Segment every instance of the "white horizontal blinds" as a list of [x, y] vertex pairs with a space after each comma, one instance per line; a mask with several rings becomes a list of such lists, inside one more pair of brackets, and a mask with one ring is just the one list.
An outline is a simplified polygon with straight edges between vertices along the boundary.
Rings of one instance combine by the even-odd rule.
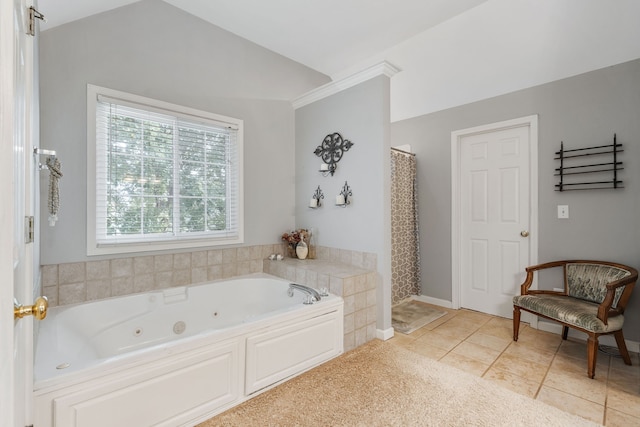
[[205, 123], [200, 116], [188, 121], [183, 114], [178, 117], [157, 109], [150, 111], [146, 105], [136, 109], [135, 104], [99, 97], [97, 105], [97, 122], [96, 237], [99, 244], [169, 240], [188, 237], [238, 236], [237, 205], [238, 201], [237, 158], [235, 139], [236, 131], [215, 123]]
[[221, 128], [179, 120], [177, 124], [179, 163], [179, 173], [180, 233], [195, 233], [204, 232], [227, 237], [238, 236], [238, 184], [236, 130]]

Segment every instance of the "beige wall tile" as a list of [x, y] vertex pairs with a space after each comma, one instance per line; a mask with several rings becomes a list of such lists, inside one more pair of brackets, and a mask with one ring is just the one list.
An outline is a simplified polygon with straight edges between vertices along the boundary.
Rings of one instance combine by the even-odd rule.
[[155, 289], [155, 275], [152, 273], [148, 274], [138, 274], [134, 276], [134, 282], [133, 284], [134, 288], [134, 292], [147, 292]]
[[228, 264], [226, 263], [222, 265], [222, 277], [226, 279], [226, 278], [230, 278], [237, 275], [237, 264], [234, 262]]
[[235, 263], [237, 260], [237, 249], [235, 248], [227, 248], [222, 250], [222, 263], [224, 264]]
[[173, 254], [167, 254], [165, 255], [158, 255], [154, 256], [154, 272], [156, 273], [161, 272], [165, 272], [173, 270]]
[[86, 297], [87, 301], [96, 300], [107, 298], [111, 297], [111, 279], [103, 279], [101, 280], [91, 280], [87, 281], [86, 286]]
[[208, 264], [208, 255], [207, 251], [196, 251], [191, 253], [191, 263], [192, 268], [201, 267], [206, 267]]
[[361, 327], [363, 328], [356, 329], [355, 332], [355, 346], [357, 347], [362, 345], [366, 343], [367, 341], [367, 331], [366, 327]]
[[[84, 261], [79, 263], [73, 263], [59, 264], [58, 269], [58, 276], [59, 284], [73, 284], [83, 282], [85, 281], [85, 265]], [[62, 298], [59, 300], [62, 301]]]
[[252, 260], [251, 259], [252, 251], [250, 247], [246, 246], [242, 247], [238, 247], [236, 250], [237, 261], [239, 262]]
[[355, 326], [356, 330], [365, 327], [367, 324], [367, 314], [365, 310], [359, 310], [354, 313], [355, 317]]
[[211, 281], [218, 280], [223, 278], [222, 265], [213, 265], [208, 267], [208, 269], [207, 276], [209, 281]]
[[329, 288], [330, 292], [334, 294], [339, 296], [343, 296], [344, 295], [343, 290], [343, 279], [334, 276], [330, 276], [329, 281]]
[[343, 289], [342, 293], [344, 297], [345, 296], [352, 295], [356, 293], [356, 278], [354, 277], [348, 277], [350, 278], [345, 278], [343, 281]]
[[191, 277], [192, 283], [196, 284], [199, 283], [207, 282], [208, 278], [207, 268], [206, 266], [204, 267], [192, 268], [191, 271]]
[[86, 286], [84, 282], [83, 283], [63, 284], [59, 285], [58, 290], [58, 299], [59, 305], [63, 305], [79, 303], [86, 301]]
[[112, 259], [110, 263], [111, 277], [114, 278], [118, 278], [122, 277], [133, 276], [134, 272], [133, 267], [133, 258], [123, 258], [121, 259]]
[[343, 329], [345, 334], [351, 332], [355, 330], [355, 316], [354, 314], [344, 315], [344, 320]]
[[145, 256], [141, 257], [134, 257], [134, 275], [145, 274], [153, 274], [155, 269], [155, 263], [154, 256]]
[[86, 263], [86, 277], [87, 281], [94, 280], [104, 280], [110, 278], [110, 260], [102, 260], [100, 261], [90, 261]]
[[155, 284], [154, 289], [165, 289], [171, 287], [173, 282], [173, 271], [161, 271], [154, 274], [154, 280]]
[[351, 332], [344, 335], [344, 352], [350, 351], [351, 350], [355, 348], [355, 332]]
[[59, 305], [58, 292], [58, 287], [57, 285], [55, 286], [44, 286], [42, 289], [42, 295], [47, 297], [49, 305], [49, 306], [53, 307]]
[[251, 274], [251, 262], [252, 261], [249, 260], [245, 261], [239, 261], [237, 264], [237, 270], [236, 274], [239, 275], [246, 275]]
[[133, 276], [127, 276], [121, 277], [112, 278], [111, 283], [111, 292], [113, 296], [123, 296], [127, 295], [132, 294], [134, 290], [133, 283]]
[[173, 257], [173, 270], [186, 270], [191, 268], [191, 253], [176, 253]]
[[173, 271], [172, 286], [183, 286], [187, 285], [191, 283], [191, 269], [182, 269]]
[[355, 310], [358, 311], [366, 308], [367, 306], [367, 297], [366, 293], [362, 292], [363, 293], [358, 293], [354, 295], [355, 299], [354, 298], [355, 306]]
[[219, 250], [212, 250], [208, 251], [208, 264], [209, 266], [216, 265], [221, 265], [223, 262], [223, 255], [222, 250], [218, 249]]
[[355, 296], [353, 295], [349, 295], [351, 296], [343, 297], [344, 301], [344, 306], [343, 310], [345, 315], [350, 314], [355, 312]]
[[46, 265], [42, 266], [42, 286], [46, 287], [49, 286], [57, 286], [59, 282], [58, 281], [58, 264], [54, 265]]
[[376, 290], [365, 291], [366, 297], [366, 306], [368, 307], [375, 306], [376, 304], [377, 295], [376, 294]]

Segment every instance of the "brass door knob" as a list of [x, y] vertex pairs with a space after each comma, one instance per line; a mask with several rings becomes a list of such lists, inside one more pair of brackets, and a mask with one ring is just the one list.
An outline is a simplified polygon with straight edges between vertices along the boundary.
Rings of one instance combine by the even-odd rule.
[[18, 318], [22, 318], [29, 315], [33, 315], [37, 320], [41, 320], [45, 318], [47, 313], [48, 305], [48, 301], [46, 297], [43, 296], [36, 299], [35, 304], [31, 306], [24, 306], [20, 304], [14, 300], [14, 319]]
[[527, 237], [529, 236], [529, 232], [525, 230], [521, 231], [520, 235], [523, 237]]

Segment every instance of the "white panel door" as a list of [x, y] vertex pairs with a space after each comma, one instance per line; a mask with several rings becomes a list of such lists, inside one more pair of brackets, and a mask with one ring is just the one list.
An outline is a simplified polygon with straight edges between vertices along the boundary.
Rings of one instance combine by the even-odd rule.
[[33, 148], [37, 143], [34, 133], [34, 85], [34, 38], [27, 34], [30, 0], [0, 0], [0, 61], [2, 65], [0, 73], [0, 126], [1, 130], [0, 192], [2, 199], [0, 211], [0, 280], [0, 300], [2, 304], [0, 314], [0, 425], [21, 427], [32, 424], [33, 362], [33, 317], [13, 320], [13, 298], [26, 305], [33, 305], [34, 244], [25, 242], [25, 216], [34, 216], [34, 201], [36, 190], [33, 153]]
[[505, 317], [512, 317], [512, 298], [519, 293], [519, 286], [522, 282], [524, 269], [529, 263], [529, 247], [528, 236], [530, 228], [529, 135], [529, 125], [462, 136], [460, 140], [460, 265], [461, 307]]

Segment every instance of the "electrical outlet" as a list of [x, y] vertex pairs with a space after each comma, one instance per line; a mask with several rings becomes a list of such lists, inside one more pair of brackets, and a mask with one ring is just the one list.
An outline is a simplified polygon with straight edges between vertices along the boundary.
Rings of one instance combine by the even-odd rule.
[[558, 205], [557, 208], [557, 217], [560, 219], [568, 219], [569, 217], [569, 209], [568, 205]]

